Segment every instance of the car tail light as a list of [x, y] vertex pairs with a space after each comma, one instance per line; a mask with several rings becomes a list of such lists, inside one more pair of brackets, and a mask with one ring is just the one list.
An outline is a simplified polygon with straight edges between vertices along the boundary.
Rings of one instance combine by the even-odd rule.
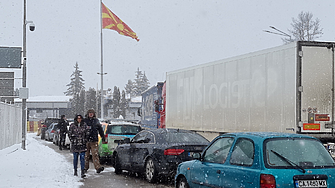
[[164, 151], [164, 155], [178, 155], [182, 154], [185, 150], [183, 149], [165, 149]]
[[54, 133], [56, 131], [52, 130], [51, 129], [51, 133]]
[[260, 179], [260, 188], [276, 188], [276, 181], [274, 176], [269, 174], [261, 174]]
[[105, 134], [104, 138], [105, 136], [105, 142], [102, 142], [102, 144], [108, 144], [108, 134]]

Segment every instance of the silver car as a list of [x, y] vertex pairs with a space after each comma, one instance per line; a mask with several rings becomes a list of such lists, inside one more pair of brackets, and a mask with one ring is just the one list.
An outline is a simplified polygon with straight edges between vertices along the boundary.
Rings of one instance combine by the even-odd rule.
[[53, 141], [54, 134], [57, 128], [57, 124], [59, 123], [52, 123], [45, 132], [45, 140], [49, 141]]

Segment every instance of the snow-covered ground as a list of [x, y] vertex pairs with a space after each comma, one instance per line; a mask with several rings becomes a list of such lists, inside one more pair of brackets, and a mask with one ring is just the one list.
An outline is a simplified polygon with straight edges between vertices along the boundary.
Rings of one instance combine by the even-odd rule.
[[56, 187], [69, 188], [75, 188], [84, 184], [80, 181], [80, 177], [73, 176], [73, 165], [65, 157], [39, 142], [35, 133], [27, 133], [26, 150], [21, 150], [21, 144], [17, 144], [7, 148], [0, 150], [0, 187], [8, 188], [9, 187], [45, 187], [52, 188]]

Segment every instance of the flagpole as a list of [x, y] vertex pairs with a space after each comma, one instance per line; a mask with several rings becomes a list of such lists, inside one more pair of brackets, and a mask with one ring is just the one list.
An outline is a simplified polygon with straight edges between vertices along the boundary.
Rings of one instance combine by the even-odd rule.
[[102, 0], [100, 0], [100, 17], [99, 15], [100, 19], [100, 34], [101, 42], [100, 40], [101, 48], [101, 70], [100, 74], [101, 78], [101, 111], [100, 116], [102, 120], [103, 118], [103, 100], [104, 102], [103, 97], [103, 74], [104, 76], [103, 69], [103, 45], [102, 40], [103, 42], [102, 29]]

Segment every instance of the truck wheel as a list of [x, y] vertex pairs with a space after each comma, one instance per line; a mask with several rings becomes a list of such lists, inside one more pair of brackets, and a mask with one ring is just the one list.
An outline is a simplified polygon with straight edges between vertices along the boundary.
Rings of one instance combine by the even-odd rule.
[[157, 178], [157, 174], [154, 162], [150, 157], [146, 162], [145, 167], [145, 176], [148, 182], [153, 183], [155, 182]]
[[119, 157], [118, 159], [117, 153], [115, 156], [114, 163], [115, 174], [121, 174], [122, 172], [121, 166], [119, 161]]

